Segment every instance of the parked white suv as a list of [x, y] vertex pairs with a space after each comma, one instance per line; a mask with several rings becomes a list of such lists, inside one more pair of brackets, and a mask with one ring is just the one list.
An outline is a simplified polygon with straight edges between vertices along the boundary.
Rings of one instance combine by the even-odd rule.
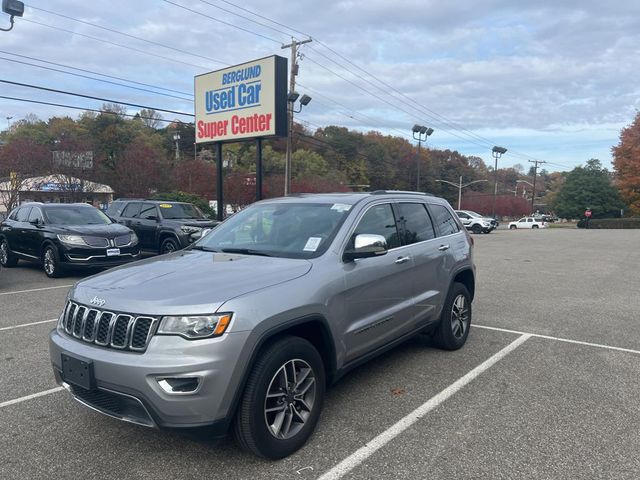
[[498, 227], [498, 223], [495, 219], [483, 216], [475, 212], [466, 210], [455, 210], [456, 213], [467, 230], [469, 230], [476, 234], [483, 233], [489, 233]]
[[524, 228], [527, 229], [531, 229], [546, 228], [547, 224], [541, 219], [537, 219], [534, 217], [524, 217], [520, 219], [509, 223], [509, 229], [520, 229]]

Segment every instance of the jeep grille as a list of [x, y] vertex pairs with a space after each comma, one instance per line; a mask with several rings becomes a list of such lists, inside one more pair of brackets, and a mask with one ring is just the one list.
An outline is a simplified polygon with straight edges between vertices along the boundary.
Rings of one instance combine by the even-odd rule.
[[77, 339], [100, 346], [123, 350], [141, 352], [145, 351], [152, 336], [158, 321], [157, 317], [141, 316], [118, 312], [113, 312], [89, 307], [69, 301], [64, 310], [61, 326], [67, 334]]

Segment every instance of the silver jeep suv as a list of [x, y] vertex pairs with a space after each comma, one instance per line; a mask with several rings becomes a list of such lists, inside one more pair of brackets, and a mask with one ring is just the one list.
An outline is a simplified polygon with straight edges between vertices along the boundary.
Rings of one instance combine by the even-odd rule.
[[446, 200], [423, 194], [383, 191], [368, 193], [303, 195], [258, 202], [238, 213], [185, 250], [116, 268], [78, 282], [71, 290], [56, 329], [50, 333], [50, 356], [56, 380], [84, 405], [112, 417], [150, 427], [208, 427], [217, 436], [232, 429], [241, 447], [267, 458], [281, 458], [300, 448], [312, 433], [320, 415], [326, 387], [354, 367], [391, 348], [417, 333], [429, 334], [440, 347], [453, 350], [463, 346], [469, 333], [475, 278], [471, 238]]

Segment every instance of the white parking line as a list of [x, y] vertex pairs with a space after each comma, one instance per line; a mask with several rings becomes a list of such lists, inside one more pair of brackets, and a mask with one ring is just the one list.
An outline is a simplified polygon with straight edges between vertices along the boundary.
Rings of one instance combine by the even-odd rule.
[[582, 341], [540, 334], [519, 331], [501, 328], [482, 325], [476, 325], [472, 324], [473, 327], [490, 330], [521, 335], [529, 335], [533, 337], [540, 338], [562, 342], [594, 347], [629, 353], [640, 354], [640, 350], [637, 350], [613, 346]]
[[69, 288], [73, 286], [72, 284], [68, 285], [62, 285], [56, 286], [31, 289], [17, 291], [5, 292], [0, 293], [0, 296], [15, 294], [26, 293], [38, 291], [49, 290], [54, 289], [65, 288]]
[[57, 387], [51, 389], [40, 392], [11, 400], [0, 403], [0, 408], [1, 408], [19, 403], [32, 399], [44, 396], [64, 390], [63, 387]]
[[56, 318], [52, 319], [40, 321], [28, 323], [5, 327], [1, 327], [0, 330], [1, 331], [9, 330], [26, 327], [36, 325], [52, 322], [56, 321], [59, 319]]
[[434, 409], [476, 378], [531, 337], [529, 334], [522, 334], [519, 338], [470, 371], [465, 375], [407, 415], [376, 437], [363, 447], [359, 449], [321, 476], [317, 480], [328, 480], [341, 478], [385, 445], [407, 429], [428, 413]]

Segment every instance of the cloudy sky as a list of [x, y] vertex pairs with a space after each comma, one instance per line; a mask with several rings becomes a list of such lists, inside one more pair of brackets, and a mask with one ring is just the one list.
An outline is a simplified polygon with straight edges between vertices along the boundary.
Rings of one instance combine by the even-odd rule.
[[[594, 157], [609, 166], [611, 147], [617, 143], [621, 128], [629, 124], [640, 106], [640, 1], [548, 0], [525, 1], [499, 0], [366, 0], [337, 1], [233, 0], [112, 0], [108, 1], [26, 0], [25, 14], [10, 32], [0, 32], [0, 79], [7, 80], [172, 110], [192, 112], [193, 75], [273, 54], [290, 55], [280, 44], [311, 36], [315, 41], [302, 47], [297, 90], [314, 98], [297, 118], [311, 129], [335, 124], [410, 138], [410, 127], [416, 122], [436, 129], [428, 144], [482, 157], [491, 164], [491, 146], [500, 145], [510, 149], [500, 162], [502, 166], [520, 164], [529, 169], [528, 159], [546, 160], [548, 170], [568, 170]], [[0, 83], [0, 95], [99, 109], [102, 102]], [[0, 98], [0, 126], [6, 129], [6, 116], [15, 121], [32, 112], [45, 119], [53, 115], [78, 115], [78, 111]], [[92, 78], [84, 78], [42, 68], [43, 66]], [[8, 16], [0, 15], [1, 27], [8, 27]], [[165, 113], [165, 119], [187, 118]]]

